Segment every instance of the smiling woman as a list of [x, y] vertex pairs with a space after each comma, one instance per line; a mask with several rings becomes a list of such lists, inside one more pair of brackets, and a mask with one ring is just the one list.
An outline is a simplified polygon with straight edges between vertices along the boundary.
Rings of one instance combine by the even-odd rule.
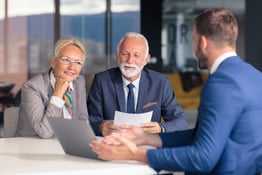
[[[79, 75], [82, 67], [82, 63], [85, 59], [85, 50], [82, 43], [76, 39], [71, 37], [64, 37], [59, 39], [55, 45], [53, 55], [50, 60], [51, 69], [43, 73], [37, 75], [26, 82], [23, 86], [21, 91], [22, 93], [20, 108], [19, 119], [17, 134], [19, 136], [38, 136], [42, 138], [52, 138], [54, 135], [53, 131], [47, 120], [48, 117], [57, 117], [71, 119], [78, 119], [87, 120], [87, 108], [85, 104], [86, 100], [86, 93], [84, 76]], [[75, 58], [71, 60], [68, 58]]]

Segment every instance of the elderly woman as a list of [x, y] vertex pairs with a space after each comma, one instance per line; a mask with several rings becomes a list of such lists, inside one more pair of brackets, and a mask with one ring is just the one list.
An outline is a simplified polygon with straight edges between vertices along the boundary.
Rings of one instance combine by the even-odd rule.
[[78, 119], [87, 120], [86, 94], [85, 81], [84, 77], [79, 74], [83, 66], [85, 59], [85, 48], [81, 42], [74, 38], [69, 37], [65, 37], [58, 40], [54, 49], [53, 55], [50, 59], [50, 63], [51, 67], [49, 71], [38, 75], [27, 81], [23, 86], [21, 90], [21, 101], [18, 126], [17, 132], [17, 136], [38, 136], [42, 138], [53, 138], [54, 133], [46, 117], [58, 117], [72, 119]]

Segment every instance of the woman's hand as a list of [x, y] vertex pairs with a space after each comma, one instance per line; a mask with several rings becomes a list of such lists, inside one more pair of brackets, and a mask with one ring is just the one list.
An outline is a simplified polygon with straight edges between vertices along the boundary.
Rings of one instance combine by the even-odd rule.
[[56, 77], [56, 80], [54, 89], [53, 96], [57, 96], [58, 97], [63, 98], [64, 94], [65, 94], [65, 92], [69, 90], [69, 86], [70, 82], [66, 81], [64, 78], [60, 77]]

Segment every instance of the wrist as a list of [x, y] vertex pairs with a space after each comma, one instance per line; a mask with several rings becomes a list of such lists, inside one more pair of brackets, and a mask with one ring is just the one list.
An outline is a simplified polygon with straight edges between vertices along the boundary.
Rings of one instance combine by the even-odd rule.
[[140, 148], [139, 147], [133, 155], [133, 157], [134, 155], [133, 160], [139, 161], [145, 163], [147, 163], [147, 158], [146, 153], [147, 155], [147, 149]]
[[161, 123], [159, 124], [161, 129], [161, 133], [164, 133], [165, 132], [165, 128]]

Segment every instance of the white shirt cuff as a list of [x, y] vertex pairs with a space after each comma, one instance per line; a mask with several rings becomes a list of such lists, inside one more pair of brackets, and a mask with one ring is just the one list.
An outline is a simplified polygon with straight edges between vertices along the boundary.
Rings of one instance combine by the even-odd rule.
[[64, 101], [64, 100], [58, 97], [54, 96], [52, 96], [50, 100], [50, 104], [51, 103], [60, 108], [62, 108], [63, 107], [65, 102]]

